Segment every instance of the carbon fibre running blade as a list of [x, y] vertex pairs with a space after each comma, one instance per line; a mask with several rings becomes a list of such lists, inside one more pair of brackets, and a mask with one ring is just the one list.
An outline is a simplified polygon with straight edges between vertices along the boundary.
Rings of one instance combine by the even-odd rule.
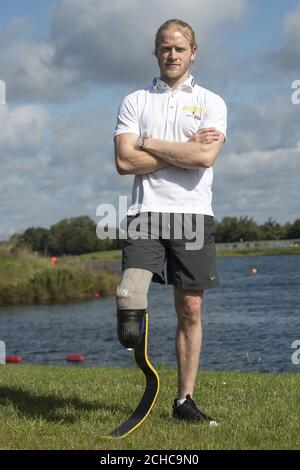
[[121, 438], [125, 437], [135, 430], [145, 421], [156, 401], [159, 390], [160, 383], [158, 373], [152, 365], [148, 357], [147, 351], [148, 349], [148, 313], [145, 314], [145, 329], [142, 340], [136, 348], [134, 352], [137, 365], [144, 373], [146, 380], [146, 385], [144, 393], [137, 407], [132, 414], [126, 421], [107, 436], [100, 436], [103, 438]]

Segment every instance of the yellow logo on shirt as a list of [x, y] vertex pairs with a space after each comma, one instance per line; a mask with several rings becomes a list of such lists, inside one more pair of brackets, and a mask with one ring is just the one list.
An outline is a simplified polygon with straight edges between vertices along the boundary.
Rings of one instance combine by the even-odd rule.
[[196, 106], [183, 106], [183, 111], [189, 112], [195, 114], [200, 114], [202, 109], [202, 107]]

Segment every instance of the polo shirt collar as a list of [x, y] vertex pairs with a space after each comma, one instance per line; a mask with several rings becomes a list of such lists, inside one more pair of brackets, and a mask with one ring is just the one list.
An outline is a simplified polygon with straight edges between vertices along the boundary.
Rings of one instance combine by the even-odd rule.
[[[179, 85], [176, 89], [177, 90], [192, 92], [195, 85], [195, 81], [193, 76], [189, 75], [188, 79], [184, 82]], [[155, 77], [153, 81], [153, 86], [155, 90], [160, 92], [168, 90], [172, 90], [171, 89], [168, 84], [163, 81], [159, 78]]]

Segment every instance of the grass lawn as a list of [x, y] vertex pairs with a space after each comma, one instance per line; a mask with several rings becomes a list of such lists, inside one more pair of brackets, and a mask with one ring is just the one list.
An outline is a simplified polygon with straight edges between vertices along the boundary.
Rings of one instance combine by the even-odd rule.
[[300, 373], [274, 374], [200, 371], [194, 399], [207, 412], [221, 421], [219, 427], [211, 428], [206, 425], [175, 424], [170, 418], [172, 403], [176, 389], [176, 370], [163, 366], [158, 367], [161, 383], [161, 390], [156, 403], [149, 417], [141, 427], [125, 439], [101, 440], [100, 435], [108, 433], [118, 426], [129, 416], [144, 391], [144, 377], [136, 367], [131, 369], [64, 366], [4, 365], [0, 367], [0, 449], [96, 449], [101, 450], [127, 449], [160, 450], [243, 449], [300, 449], [300, 443]]

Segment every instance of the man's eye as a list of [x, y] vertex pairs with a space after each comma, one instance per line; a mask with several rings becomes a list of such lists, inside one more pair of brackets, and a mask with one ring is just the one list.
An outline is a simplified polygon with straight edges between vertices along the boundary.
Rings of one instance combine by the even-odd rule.
[[[161, 50], [163, 51], [161, 52], [170, 52], [171, 50], [171, 48], [165, 47], [164, 46]], [[182, 48], [178, 48], [177, 47], [176, 52], [180, 52], [181, 53], [185, 51], [187, 49]]]

